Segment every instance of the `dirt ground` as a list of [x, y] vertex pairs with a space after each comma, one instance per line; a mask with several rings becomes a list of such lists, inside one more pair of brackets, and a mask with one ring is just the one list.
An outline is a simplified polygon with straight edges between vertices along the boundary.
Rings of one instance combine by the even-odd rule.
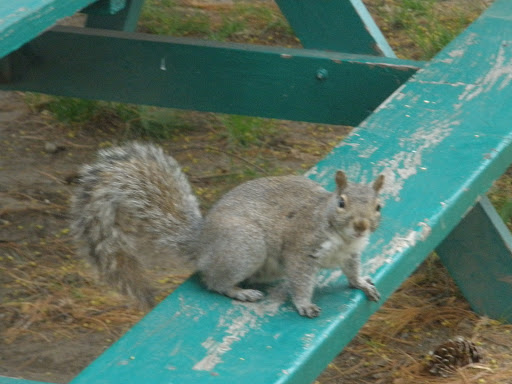
[[[79, 166], [92, 160], [97, 149], [127, 140], [126, 123], [110, 112], [95, 115], [86, 123], [63, 123], [54, 118], [44, 98], [34, 100], [23, 94], [1, 92], [0, 100], [0, 375], [65, 384], [144, 315], [129, 301], [96, 282], [89, 267], [77, 257], [69, 235], [68, 206]], [[512, 327], [477, 315], [472, 312], [451, 279], [436, 258], [432, 257], [397, 291], [316, 381], [320, 383], [495, 383], [512, 384]], [[223, 116], [191, 112], [178, 115], [183, 126], [159, 144], [176, 157], [188, 174], [205, 210], [223, 193], [245, 179], [266, 174], [288, 174], [307, 169], [315, 163], [349, 132], [348, 127], [269, 121], [272, 128], [265, 140], [242, 147], [233, 147], [223, 127]], [[475, 342], [484, 357], [480, 363], [459, 370], [447, 378], [435, 378], [424, 371], [425, 357], [436, 345], [460, 334]], [[175, 270], [172, 274], [153, 273], [162, 297], [173, 290], [189, 273], [185, 270]]]
[[[61, 283], [37, 276], [62, 267], [65, 260], [73, 256], [68, 239], [59, 235], [67, 226], [67, 207], [72, 186], [64, 180], [76, 171], [77, 163], [88, 160], [96, 143], [92, 140], [72, 140], [81, 144], [68, 141], [66, 130], [49, 122], [45, 116], [30, 111], [20, 94], [13, 93], [0, 93], [0, 133], [2, 152], [0, 159], [0, 296], [2, 304], [0, 315], [0, 324], [2, 336], [0, 344], [0, 374], [44, 381], [66, 382], [95, 356], [100, 353], [109, 343], [107, 334], [93, 333], [79, 329], [56, 336], [61, 331], [55, 326], [55, 332], [42, 329], [39, 325], [61, 315], [66, 317], [65, 313], [43, 314], [35, 307], [46, 301], [52, 301], [52, 285]], [[45, 143], [54, 142], [57, 137], [63, 148], [54, 153], [45, 152]], [[81, 278], [78, 273], [71, 272], [65, 276], [70, 284], [80, 284]], [[8, 331], [13, 329], [24, 330], [11, 337]], [[64, 302], [56, 306], [66, 306]]]

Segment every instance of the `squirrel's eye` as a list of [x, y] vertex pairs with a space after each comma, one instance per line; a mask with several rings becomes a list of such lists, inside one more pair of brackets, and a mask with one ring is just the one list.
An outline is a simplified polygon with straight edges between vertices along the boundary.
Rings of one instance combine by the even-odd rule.
[[340, 196], [338, 203], [338, 207], [341, 208], [345, 208], [345, 202], [344, 198]]
[[377, 212], [380, 212], [382, 207], [381, 208], [381, 204], [377, 204], [376, 209]]

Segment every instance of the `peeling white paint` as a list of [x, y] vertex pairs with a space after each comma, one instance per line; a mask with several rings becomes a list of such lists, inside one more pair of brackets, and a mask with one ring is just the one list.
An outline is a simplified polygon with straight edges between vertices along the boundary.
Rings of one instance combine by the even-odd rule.
[[420, 238], [421, 241], [425, 241], [430, 235], [432, 231], [432, 228], [425, 222], [421, 222], [417, 224], [419, 225], [418, 226], [423, 229], [420, 232], [421, 235]]
[[326, 182], [330, 181], [329, 180], [325, 180], [326, 175], [332, 172], [333, 176], [336, 170], [332, 167], [326, 167], [328, 166], [323, 167], [321, 171], [319, 172], [317, 167], [316, 166], [309, 171], [305, 173], [306, 178], [310, 175], [316, 175], [315, 179], [317, 180], [319, 184], [325, 186]]
[[225, 328], [224, 335], [221, 340], [215, 340], [210, 336], [201, 344], [206, 350], [206, 355], [198, 362], [194, 365], [193, 369], [200, 371], [211, 371], [220, 363], [222, 363], [222, 356], [231, 350], [233, 345], [243, 339], [251, 330], [261, 328], [262, 324], [267, 321], [268, 317], [274, 316], [279, 312], [281, 305], [285, 302], [286, 298], [280, 287], [276, 287], [269, 294], [267, 298], [259, 302], [251, 303], [233, 300], [233, 307], [227, 311], [227, 313], [220, 317], [217, 328]]
[[392, 257], [385, 255], [381, 254], [369, 260], [364, 264], [363, 269], [364, 272], [363, 275], [373, 274], [381, 267], [385, 264], [388, 264], [392, 262]]
[[461, 57], [465, 54], [465, 50], [463, 49], [456, 49], [448, 53], [449, 56], [453, 58], [456, 58]]
[[410, 248], [415, 246], [422, 231], [423, 230], [417, 231], [411, 229], [405, 234], [396, 234], [391, 240], [380, 255], [368, 261], [365, 266], [369, 268], [370, 273], [374, 273], [383, 265], [391, 262], [393, 257], [398, 253], [402, 253], [405, 249]]
[[467, 87], [468, 85], [469, 84], [462, 82], [458, 82], [452, 83], [445, 81], [434, 81], [420, 80], [416, 80], [417, 83], [421, 84], [440, 85], [446, 85], [454, 87], [462, 87], [460, 86]]
[[376, 146], [369, 145], [369, 146], [361, 151], [360, 152], [358, 155], [358, 157], [363, 158], [367, 158], [372, 157], [370, 156], [380, 148]]
[[416, 174], [422, 166], [423, 153], [434, 148], [450, 135], [454, 126], [460, 125], [460, 121], [455, 120], [456, 116], [451, 117], [441, 121], [435, 121], [432, 126], [420, 128], [407, 139], [402, 139], [400, 146], [405, 149], [397, 153], [390, 159], [381, 160], [376, 165], [381, 169], [383, 169], [382, 173], [385, 175], [386, 181], [382, 191], [382, 199], [393, 198], [398, 202], [400, 199], [400, 193], [407, 179]]
[[344, 170], [350, 180], [356, 180], [359, 176], [360, 182], [364, 182], [364, 177], [361, 163], [357, 162], [352, 162], [348, 165], [345, 165]]
[[347, 146], [351, 147], [353, 149], [357, 150], [360, 144], [359, 143], [355, 143], [343, 141], [342, 141], [334, 148], [339, 148]]
[[334, 166], [323, 166], [319, 172], [319, 170], [318, 166], [314, 166], [306, 172], [304, 174], [305, 177], [314, 177], [315, 181], [324, 188], [333, 180], [325, 177], [329, 174], [330, 174], [334, 175], [335, 173], [339, 168]]
[[369, 269], [369, 273], [374, 273], [383, 265], [392, 262], [393, 256], [399, 253], [403, 253], [406, 249], [414, 247], [418, 241], [425, 241], [431, 233], [431, 227], [425, 222], [418, 223], [419, 230], [409, 230], [405, 235], [401, 234], [396, 234], [380, 255], [368, 261], [364, 266]]
[[310, 177], [318, 174], [318, 167], [315, 165], [306, 172], [305, 172], [304, 176], [306, 177]]
[[483, 76], [477, 80], [475, 84], [467, 86], [465, 91], [459, 97], [459, 101], [469, 101], [483, 93], [487, 93], [496, 86], [501, 90], [508, 86], [512, 81], [512, 58], [507, 60], [505, 47], [512, 43], [512, 41], [504, 41], [500, 46], [493, 65], [491, 69]]
[[315, 338], [315, 334], [306, 334], [302, 337], [301, 342], [302, 340], [303, 349], [306, 350], [310, 348]]
[[181, 294], [178, 298], [180, 304], [180, 308], [179, 309], [176, 313], [177, 315], [182, 314], [184, 314], [188, 316], [194, 315], [194, 319], [198, 319], [206, 314], [206, 310], [204, 308], [197, 305], [190, 305], [188, 300], [187, 299], [187, 298], [182, 295]]
[[396, 254], [403, 253], [406, 249], [414, 247], [419, 241], [425, 241], [431, 233], [431, 227], [425, 222], [418, 223], [419, 230], [410, 230], [404, 234], [396, 234], [384, 249], [381, 254], [367, 261], [364, 266], [365, 273], [374, 274], [379, 268], [385, 264], [388, 264], [392, 262], [393, 258]]

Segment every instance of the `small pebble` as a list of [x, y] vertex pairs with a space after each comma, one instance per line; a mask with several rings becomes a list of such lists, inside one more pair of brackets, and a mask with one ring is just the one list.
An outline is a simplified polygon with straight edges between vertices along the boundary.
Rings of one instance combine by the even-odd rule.
[[54, 154], [65, 149], [65, 147], [57, 144], [53, 142], [46, 142], [44, 146], [45, 153], [46, 152], [52, 154]]
[[45, 152], [50, 153], [56, 153], [58, 150], [58, 146], [53, 142], [46, 142], [44, 146], [44, 148]]

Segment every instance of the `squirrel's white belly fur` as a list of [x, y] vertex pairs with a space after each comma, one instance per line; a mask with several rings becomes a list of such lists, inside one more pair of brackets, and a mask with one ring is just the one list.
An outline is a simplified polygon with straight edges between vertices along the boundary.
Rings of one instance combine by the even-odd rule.
[[[337, 234], [329, 234], [327, 239], [320, 245], [320, 249], [310, 256], [318, 260], [318, 266], [322, 268], [331, 269], [340, 268], [344, 260], [351, 258], [355, 255], [359, 256], [367, 244], [369, 239], [369, 233], [348, 242]], [[284, 277], [284, 270], [282, 265], [277, 257], [268, 257], [262, 266], [254, 275], [250, 277], [249, 281], [261, 283], [279, 280]]]
[[320, 267], [332, 269], [340, 267], [344, 260], [351, 258], [354, 255], [360, 255], [368, 243], [369, 237], [368, 233], [362, 236], [354, 239], [352, 241], [348, 242], [339, 235], [337, 234], [329, 234], [327, 239], [321, 244], [320, 248], [313, 256], [318, 260]]

